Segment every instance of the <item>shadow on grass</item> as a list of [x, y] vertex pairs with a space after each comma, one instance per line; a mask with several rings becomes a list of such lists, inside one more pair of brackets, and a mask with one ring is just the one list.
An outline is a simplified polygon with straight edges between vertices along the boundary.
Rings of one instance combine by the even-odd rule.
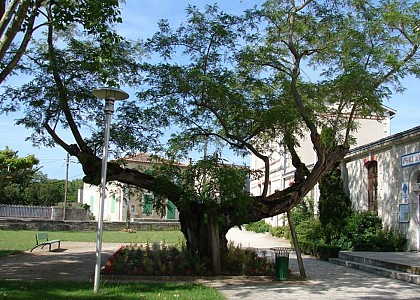
[[23, 251], [17, 250], [0, 250], [0, 258], [5, 257], [12, 255], [23, 253]]
[[97, 299], [152, 299], [170, 299], [174, 298], [179, 299], [225, 299], [218, 291], [213, 288], [193, 283], [119, 283], [102, 283], [98, 294], [93, 294], [93, 283], [88, 283], [61, 281], [43, 281], [29, 282], [0, 280], [0, 299]]

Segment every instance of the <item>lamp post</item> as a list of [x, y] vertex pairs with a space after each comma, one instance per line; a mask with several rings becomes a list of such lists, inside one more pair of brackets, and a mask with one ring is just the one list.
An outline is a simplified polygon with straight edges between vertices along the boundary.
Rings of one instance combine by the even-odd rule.
[[96, 97], [101, 99], [105, 99], [105, 116], [106, 114], [104, 141], [102, 162], [101, 177], [101, 184], [99, 208], [98, 225], [97, 237], [96, 252], [96, 260], [94, 280], [94, 293], [98, 293], [99, 289], [100, 281], [101, 261], [102, 247], [103, 216], [104, 212], [104, 207], [105, 191], [107, 167], [108, 153], [108, 148], [110, 129], [111, 116], [114, 111], [114, 102], [117, 100], [126, 100], [129, 96], [127, 93], [119, 89], [111, 87], [106, 87], [104, 88], [96, 89], [91, 92]]

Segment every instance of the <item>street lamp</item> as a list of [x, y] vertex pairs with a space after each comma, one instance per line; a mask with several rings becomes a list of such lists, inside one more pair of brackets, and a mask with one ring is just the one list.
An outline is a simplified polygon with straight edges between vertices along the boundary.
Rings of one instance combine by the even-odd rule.
[[108, 153], [108, 148], [110, 128], [111, 116], [114, 111], [114, 102], [117, 100], [126, 100], [129, 96], [127, 93], [119, 89], [111, 87], [106, 87], [93, 90], [92, 93], [96, 98], [105, 99], [105, 113], [106, 117], [103, 152], [102, 162], [101, 177], [101, 187], [99, 207], [98, 226], [97, 236], [96, 253], [96, 260], [94, 282], [94, 293], [98, 293], [99, 289], [100, 281], [101, 261], [102, 247], [102, 239], [103, 221], [104, 207], [105, 191], [107, 167]]

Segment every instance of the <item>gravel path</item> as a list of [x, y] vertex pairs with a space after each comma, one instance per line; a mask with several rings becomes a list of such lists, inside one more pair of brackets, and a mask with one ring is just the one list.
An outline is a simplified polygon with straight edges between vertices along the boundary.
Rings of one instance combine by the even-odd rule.
[[[61, 250], [49, 252], [48, 246], [43, 249], [39, 247], [35, 249], [31, 252], [27, 251], [21, 254], [11, 256], [0, 259], [0, 279], [29, 280], [65, 280], [92, 281], [94, 276], [94, 270], [96, 262], [96, 243], [67, 242], [61, 241]], [[122, 244], [118, 244], [109, 243], [103, 244], [102, 253], [102, 265], [105, 264], [109, 256], [113, 254]], [[56, 249], [56, 243], [52, 248]]]

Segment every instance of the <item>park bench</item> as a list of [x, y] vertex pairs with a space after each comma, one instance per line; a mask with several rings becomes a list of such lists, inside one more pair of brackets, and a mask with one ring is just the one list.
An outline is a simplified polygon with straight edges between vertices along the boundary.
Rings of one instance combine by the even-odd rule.
[[48, 237], [48, 233], [36, 233], [35, 238], [36, 236], [36, 245], [29, 251], [32, 252], [35, 248], [40, 247], [41, 247], [42, 250], [47, 244], [49, 247], [49, 251], [51, 251], [51, 245], [54, 243], [58, 243], [58, 249], [60, 249], [60, 245], [61, 241], [59, 240], [49, 240]]

